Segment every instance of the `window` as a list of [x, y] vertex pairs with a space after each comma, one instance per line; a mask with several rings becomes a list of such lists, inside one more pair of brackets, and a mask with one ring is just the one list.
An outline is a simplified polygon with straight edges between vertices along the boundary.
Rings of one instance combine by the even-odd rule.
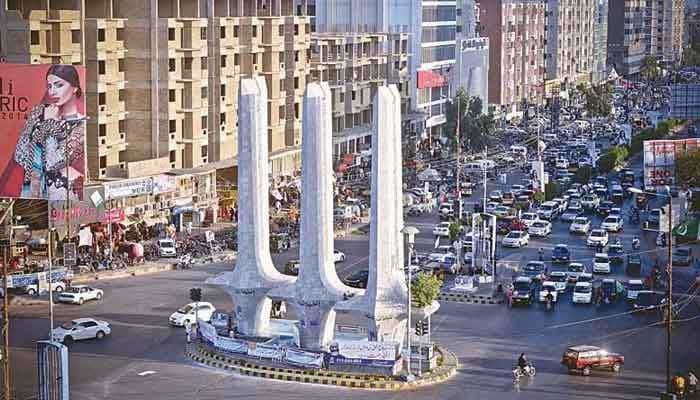
[[101, 107], [102, 106], [106, 104], [106, 93], [102, 92], [98, 93], [98, 103]]
[[226, 37], [226, 27], [220, 27], [220, 37], [221, 39], [225, 39]]
[[354, 90], [353, 89], [351, 97], [354, 102], [356, 99], [356, 91]]
[[226, 123], [226, 115], [225, 113], [221, 113], [220, 116], [220, 124], [222, 124], [222, 125]]
[[233, 27], [234, 29], [234, 38], [237, 38], [239, 35], [239, 26], [235, 26]]
[[31, 45], [36, 45], [40, 44], [39, 33], [39, 31], [33, 30], [32, 30], [30, 34], [30, 37]]
[[125, 120], [119, 120], [118, 123], [118, 129], [120, 133], [124, 133], [125, 131]]
[[208, 57], [201, 57], [200, 62], [200, 68], [205, 71], [208, 70]]
[[298, 120], [300, 115], [299, 110], [299, 103], [295, 103], [294, 106], [294, 111], [296, 120], [297, 118]]
[[299, 51], [295, 51], [294, 54], [294, 60], [295, 62], [299, 62]]
[[221, 57], [221, 61], [220, 62], [221, 68], [226, 68], [227, 61], [227, 57], [226, 55], [222, 55]]
[[105, 30], [103, 29], [98, 29], [98, 41], [100, 42], [104, 42], [105, 40]]
[[208, 146], [206, 145], [202, 146], [201, 147], [201, 157], [207, 157], [208, 153]]
[[280, 119], [284, 119], [285, 117], [285, 106], [280, 106], [279, 109], [279, 117]]
[[225, 84], [221, 84], [220, 87], [220, 96], [223, 98], [227, 97], [226, 96], [226, 86]]
[[125, 70], [125, 60], [120, 58], [119, 60], [118, 58], [118, 72], [124, 72]]
[[258, 62], [258, 55], [259, 54], [255, 53], [253, 55], [253, 64], [257, 64]]
[[234, 54], [234, 65], [236, 66], [240, 65], [240, 59], [239, 54]]
[[116, 40], [119, 41], [123, 41], [124, 39], [124, 28], [117, 28], [116, 31]]
[[257, 26], [253, 25], [255, 26], [252, 26], [252, 36], [253, 38], [257, 37]]
[[169, 120], [169, 132], [171, 133], [175, 133], [177, 129], [176, 126], [177, 125], [176, 120]]
[[176, 70], [176, 63], [175, 59], [171, 58], [168, 60], [169, 64], [169, 71], [171, 72], [175, 72]]
[[280, 24], [278, 28], [278, 35], [280, 36], [284, 36], [284, 25], [282, 24]]
[[169, 153], [169, 160], [172, 164], [173, 163], [176, 161], [176, 152], [175, 150], [171, 150]]
[[295, 36], [299, 34], [299, 26], [300, 25], [296, 24], [294, 26], [294, 34]]
[[71, 33], [71, 38], [72, 43], [77, 44], [81, 42], [81, 32], [78, 30], [72, 30]]
[[203, 130], [208, 129], [208, 117], [206, 116], [201, 116], [201, 127]]
[[202, 87], [201, 90], [201, 99], [203, 100], [208, 98], [208, 87]]
[[200, 39], [203, 40], [207, 40], [207, 29], [206, 27], [202, 27], [200, 31]]
[[294, 87], [295, 89], [299, 89], [299, 79], [298, 77], [294, 77]]
[[183, 70], [187, 71], [191, 71], [192, 69], [192, 65], [193, 59], [190, 57], [185, 57], [183, 60]]
[[99, 75], [104, 75], [106, 71], [106, 68], [105, 61], [101, 60], [99, 61], [98, 62], [98, 71]]
[[175, 39], [175, 35], [176, 33], [175, 28], [168, 28], [168, 40], [170, 41], [174, 41]]
[[175, 89], [169, 89], [169, 102], [175, 102], [176, 100], [176, 93]]
[[100, 168], [106, 168], [107, 166], [107, 157], [105, 156], [101, 156], [99, 160]]
[[107, 134], [107, 128], [105, 124], [99, 124], [98, 127], [98, 135], [101, 137], [105, 137]]

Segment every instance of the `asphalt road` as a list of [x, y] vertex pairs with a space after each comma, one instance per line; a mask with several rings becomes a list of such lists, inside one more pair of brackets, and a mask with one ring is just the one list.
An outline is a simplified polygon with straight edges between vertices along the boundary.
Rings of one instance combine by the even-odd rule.
[[[510, 309], [504, 306], [443, 303], [433, 320], [433, 339], [446, 346], [458, 356], [460, 365], [457, 375], [443, 385], [398, 393], [373, 392], [372, 397], [379, 399], [537, 399], [653, 399], [664, 387], [666, 331], [658, 325], [658, 315], [629, 314], [627, 304], [618, 303], [597, 308], [589, 305], [572, 305], [570, 289], [560, 299], [553, 312], [545, 312], [540, 304]], [[203, 280], [231, 267], [223, 264], [210, 264], [191, 271], [171, 271], [152, 275], [98, 282], [94, 285], [105, 290], [105, 299], [80, 306], [57, 305], [55, 309], [56, 324], [78, 317], [90, 316], [110, 321], [114, 330], [106, 340], [78, 342], [70, 347], [71, 395], [73, 399], [245, 399], [355, 399], [363, 394], [357, 391], [319, 386], [264, 381], [230, 374], [193, 364], [183, 357], [184, 331], [167, 325], [168, 314], [187, 302], [190, 287], [203, 287], [204, 298], [223, 310], [233, 309], [230, 298], [219, 289], [204, 287]], [[30, 398], [36, 389], [35, 341], [48, 337], [49, 325], [46, 307], [22, 307], [13, 316], [11, 330], [13, 377], [18, 400]], [[627, 360], [621, 373], [595, 372], [589, 377], [570, 375], [559, 363], [564, 349], [574, 344], [594, 344], [624, 355]], [[550, 249], [558, 243], [568, 243], [574, 259], [591, 264], [593, 250], [585, 247], [584, 237], [569, 236], [568, 225], [557, 221], [551, 236], [545, 239], [533, 239], [528, 247], [521, 249], [504, 249], [499, 245], [499, 258], [516, 264], [537, 259], [537, 248]], [[675, 325], [673, 333], [674, 343], [672, 355], [674, 372], [700, 367], [700, 350], [697, 345], [697, 330], [700, 326], [698, 303], [691, 303], [683, 310], [682, 318], [691, 320]], [[368, 264], [369, 245], [367, 235], [352, 235], [336, 242], [336, 248], [346, 253], [346, 262], [335, 264], [341, 279]], [[525, 351], [539, 371], [535, 378], [515, 386], [510, 372], [519, 353]], [[418, 251], [430, 251], [434, 243], [431, 231], [438, 218], [433, 214], [407, 220], [421, 229], [417, 242]], [[676, 289], [682, 292], [693, 272], [691, 268], [676, 268]], [[620, 236], [628, 252], [632, 236], [640, 234], [635, 227], [627, 226]], [[276, 266], [281, 270], [289, 259], [299, 257], [297, 252], [273, 255]], [[641, 250], [647, 252], [654, 249], [653, 235], [649, 235]], [[619, 266], [611, 276], [625, 281], [623, 269]], [[647, 272], [652, 262], [652, 255], [645, 259]], [[344, 315], [339, 317], [339, 322], [346, 322]]]

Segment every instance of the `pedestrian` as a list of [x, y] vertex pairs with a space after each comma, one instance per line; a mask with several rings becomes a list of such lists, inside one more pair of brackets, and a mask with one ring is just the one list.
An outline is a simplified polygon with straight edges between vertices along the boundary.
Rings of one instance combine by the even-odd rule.
[[679, 373], [678, 373], [673, 377], [673, 382], [674, 390], [677, 395], [682, 397], [684, 395], [685, 391], [685, 378]]
[[186, 342], [188, 344], [192, 343], [191, 342], [192, 326], [193, 325], [188, 322], [185, 323]]
[[507, 294], [507, 307], [510, 308], [512, 307], [513, 293], [513, 286], [511, 285], [509, 285], [507, 291], [506, 296]]
[[688, 374], [688, 381], [687, 379], [688, 386], [688, 390], [689, 394], [697, 395], [698, 391], [698, 379], [696, 375], [691, 371], [689, 371]]

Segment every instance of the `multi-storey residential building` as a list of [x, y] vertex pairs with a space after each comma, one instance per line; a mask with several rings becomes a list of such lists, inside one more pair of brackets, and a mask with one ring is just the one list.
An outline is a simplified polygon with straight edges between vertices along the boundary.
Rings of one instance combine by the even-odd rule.
[[[238, 81], [243, 77], [261, 74], [266, 78], [269, 98], [268, 133], [273, 175], [290, 174], [300, 167], [300, 133], [301, 101], [309, 72], [310, 30], [305, 1], [207, 0], [91, 0], [83, 2], [66, 1], [0, 2], [8, 8], [0, 7], [0, 54], [7, 62], [30, 63], [64, 63], [85, 64], [87, 69], [86, 99], [88, 116], [87, 145], [88, 173], [90, 179], [132, 178], [134, 174], [147, 174], [166, 166], [170, 168], [195, 168], [214, 162], [223, 167], [236, 166]], [[139, 168], [129, 168], [129, 163], [138, 163]]]
[[608, 24], [608, 61], [619, 74], [626, 76], [634, 76], [639, 73], [645, 54], [645, 25], [644, 16], [646, 4], [646, 0], [620, 0], [616, 1], [609, 1], [608, 16], [608, 21], [616, 21]]
[[682, 55], [685, 0], [646, 0], [645, 11], [645, 46], [646, 54], [657, 58], [660, 62], [665, 63], [676, 64], [680, 62]]
[[320, 33], [312, 35], [311, 79], [329, 83], [332, 95], [334, 157], [338, 158], [342, 155], [368, 149], [371, 144], [373, 101], [378, 87], [388, 83], [396, 84], [402, 96], [402, 114], [406, 114], [409, 93], [408, 80], [408, 34], [364, 33]]
[[[456, 0], [431, 1], [417, 0], [376, 1], [370, 2], [366, 1], [356, 2], [341, 0], [316, 0], [313, 4], [316, 15], [315, 27], [318, 32], [397, 32], [410, 34], [410, 49], [409, 68], [412, 81], [410, 85], [411, 110], [422, 115], [412, 122], [413, 129], [421, 131], [426, 135], [439, 135], [445, 122], [445, 105], [449, 96], [449, 77], [455, 63], [456, 13]], [[418, 118], [424, 119], [426, 123], [422, 126]]]
[[595, 17], [593, 33], [593, 54], [592, 83], [597, 84], [607, 80], [609, 70], [607, 62], [608, 32], [608, 0], [594, 0], [595, 4]]
[[695, 46], [700, 46], [700, 10], [694, 10], [686, 13], [685, 18], [685, 26], [684, 31], [685, 45], [688, 46], [694, 45]]
[[555, 86], [569, 84], [573, 86], [581, 82], [590, 80], [594, 62], [594, 50], [595, 0], [548, 0], [547, 21], [547, 32], [546, 77], [549, 82], [553, 82]]
[[546, 2], [541, 0], [481, 0], [478, 4], [480, 17], [479, 27], [481, 35], [489, 38], [490, 47], [489, 64], [489, 102], [501, 106], [507, 114], [522, 110], [525, 103], [541, 104], [543, 100], [545, 72], [545, 61], [544, 57], [546, 17]]

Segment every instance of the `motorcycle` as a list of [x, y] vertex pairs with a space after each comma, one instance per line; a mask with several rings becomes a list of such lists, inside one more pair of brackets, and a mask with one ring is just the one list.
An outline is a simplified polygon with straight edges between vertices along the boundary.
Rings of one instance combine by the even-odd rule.
[[550, 299], [546, 299], [545, 304], [545, 310], [547, 311], [551, 311], [553, 308], [553, 303]]
[[636, 238], [635, 237], [632, 241], [632, 249], [635, 250], [635, 251], [640, 249], [640, 240]]
[[178, 259], [178, 263], [176, 264], [176, 268], [179, 269], [191, 269], [194, 265], [194, 259], [188, 254], [182, 254]]
[[531, 378], [535, 376], [536, 372], [534, 365], [532, 363], [528, 363], [524, 368], [520, 368], [518, 365], [514, 370], [513, 368], [513, 374], [515, 381], [515, 382], [519, 382], [519, 380], [523, 377], [527, 377]]

